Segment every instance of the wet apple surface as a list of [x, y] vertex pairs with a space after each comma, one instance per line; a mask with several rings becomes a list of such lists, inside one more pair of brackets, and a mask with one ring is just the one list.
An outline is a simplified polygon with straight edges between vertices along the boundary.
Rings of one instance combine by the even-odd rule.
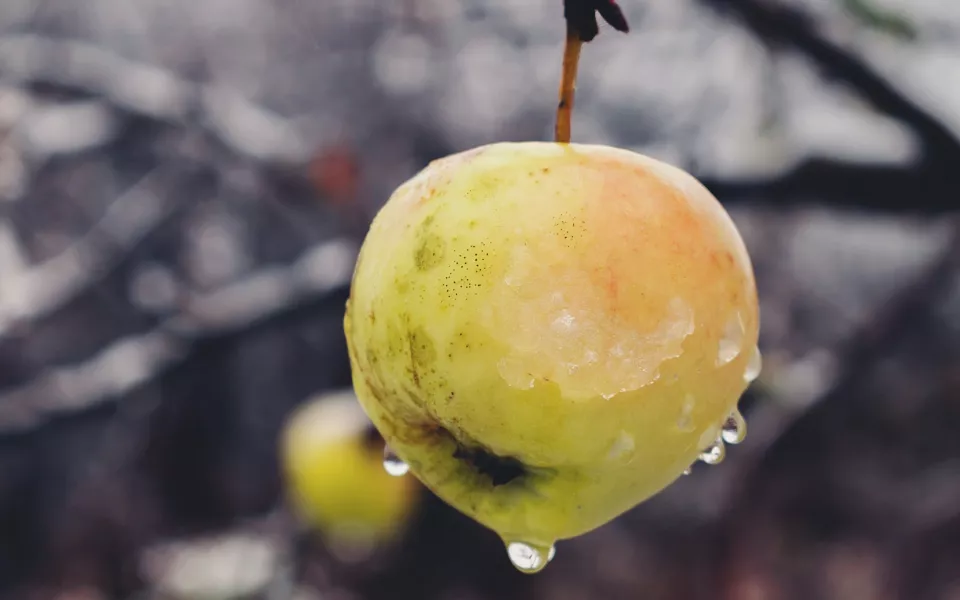
[[357, 263], [345, 323], [355, 388], [361, 403], [399, 461], [441, 498], [495, 532], [536, 571], [547, 562], [555, 541], [580, 535], [604, 524], [669, 485], [699, 458], [711, 464], [723, 459], [724, 443], [738, 443], [746, 432], [736, 402], [759, 370], [757, 294], [750, 260], [737, 229], [718, 201], [690, 174], [652, 158], [606, 146], [528, 142], [489, 145], [436, 161], [396, 190], [374, 220]]

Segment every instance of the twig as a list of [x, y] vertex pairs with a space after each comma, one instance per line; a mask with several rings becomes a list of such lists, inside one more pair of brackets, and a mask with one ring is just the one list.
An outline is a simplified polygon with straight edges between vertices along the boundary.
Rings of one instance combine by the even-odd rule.
[[960, 145], [954, 132], [907, 97], [860, 59], [818, 33], [808, 17], [801, 12], [784, 5], [752, 0], [699, 0], [702, 4], [720, 11], [734, 14], [754, 33], [772, 45], [784, 45], [791, 46], [813, 61], [826, 76], [844, 82], [861, 95], [865, 101], [881, 112], [906, 124], [913, 129], [921, 140], [930, 158], [935, 160], [941, 168], [949, 164], [951, 176], [960, 160]]
[[571, 142], [571, 122], [575, 99], [577, 76], [583, 44], [592, 41], [599, 33], [597, 14], [620, 32], [629, 32], [629, 25], [615, 0], [564, 0], [564, 15], [566, 22], [566, 35], [564, 47], [563, 63], [555, 129], [555, 142], [566, 144]]
[[571, 140], [571, 122], [575, 99], [576, 83], [580, 57], [583, 43], [578, 34], [572, 27], [568, 27], [565, 44], [562, 73], [559, 95], [555, 132], [555, 139], [556, 143], [568, 144]]
[[864, 62], [817, 32], [815, 27], [802, 12], [783, 5], [752, 0], [698, 0], [704, 5], [739, 18], [752, 32], [772, 46], [791, 46], [808, 58], [828, 77], [845, 83], [878, 111], [907, 125], [916, 134], [922, 145], [922, 160], [910, 170], [884, 167], [847, 165], [827, 160], [809, 160], [793, 171], [775, 179], [746, 181], [717, 180], [704, 182], [725, 202], [772, 195], [778, 203], [788, 196], [796, 202], [812, 196], [837, 204], [885, 211], [939, 213], [956, 211], [960, 206], [960, 179], [956, 175], [956, 165], [960, 163], [960, 142], [954, 132], [898, 90]]
[[838, 208], [846, 208], [891, 214], [945, 215], [960, 211], [960, 178], [955, 182], [945, 181], [924, 164], [905, 167], [846, 164], [820, 158], [808, 160], [788, 172], [769, 178], [746, 179], [701, 177], [701, 182], [727, 205], [749, 202], [768, 204], [775, 203], [778, 207], [805, 206], [815, 203]]

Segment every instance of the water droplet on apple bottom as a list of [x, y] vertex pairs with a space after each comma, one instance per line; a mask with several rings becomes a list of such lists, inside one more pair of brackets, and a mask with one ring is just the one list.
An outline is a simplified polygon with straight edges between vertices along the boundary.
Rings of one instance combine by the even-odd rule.
[[744, 441], [747, 431], [746, 421], [738, 409], [734, 409], [734, 411], [728, 416], [721, 429], [721, 436], [723, 441], [729, 444], [738, 444]]
[[743, 375], [744, 379], [748, 384], [754, 382], [760, 375], [762, 368], [762, 356], [759, 348], [755, 348], [747, 365]]
[[546, 546], [540, 546], [523, 542], [508, 542], [507, 549], [508, 556], [512, 564], [521, 572], [530, 574], [539, 572], [554, 558], [556, 551], [554, 545]]
[[383, 465], [385, 470], [389, 475], [397, 477], [403, 476], [407, 474], [409, 470], [409, 465], [399, 458], [389, 446], [384, 447], [384, 456]]
[[720, 463], [724, 460], [726, 453], [725, 446], [722, 437], [718, 437], [715, 442], [701, 452], [699, 459], [706, 464], [711, 465], [715, 465]]

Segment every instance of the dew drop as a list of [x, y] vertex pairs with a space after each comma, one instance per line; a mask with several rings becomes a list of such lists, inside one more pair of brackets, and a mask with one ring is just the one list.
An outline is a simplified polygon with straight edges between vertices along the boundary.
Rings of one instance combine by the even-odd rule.
[[519, 571], [530, 574], [539, 572], [554, 558], [556, 550], [554, 546], [544, 547], [539, 547], [523, 542], [511, 542], [507, 544], [507, 550], [510, 561]]
[[759, 348], [755, 348], [748, 363], [744, 372], [744, 379], [748, 384], [754, 382], [760, 375], [762, 368], [762, 356]]
[[717, 365], [721, 366], [729, 363], [738, 357], [742, 350], [745, 332], [745, 328], [739, 311], [735, 316], [728, 321], [725, 327], [722, 338], [719, 343], [719, 348], [717, 360]]
[[744, 441], [747, 432], [747, 428], [745, 420], [739, 410], [735, 409], [727, 418], [722, 428], [721, 433], [722, 440], [729, 444], [738, 444]]
[[699, 459], [706, 464], [711, 465], [715, 465], [720, 463], [724, 460], [726, 453], [725, 446], [722, 438], [719, 438], [710, 446], [701, 452]]
[[388, 445], [384, 449], [384, 456], [383, 465], [386, 472], [391, 476], [400, 477], [406, 475], [409, 471], [409, 465], [398, 456], [394, 452]]

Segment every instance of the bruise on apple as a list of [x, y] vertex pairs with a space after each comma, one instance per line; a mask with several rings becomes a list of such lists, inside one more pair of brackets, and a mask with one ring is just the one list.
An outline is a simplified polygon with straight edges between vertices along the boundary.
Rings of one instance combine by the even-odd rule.
[[441, 237], [435, 234], [427, 232], [422, 235], [416, 249], [414, 263], [419, 271], [427, 271], [437, 266], [443, 262], [445, 250], [445, 240]]
[[[405, 395], [423, 412], [415, 417], [409, 410], [403, 423], [397, 423], [385, 414], [381, 415], [382, 422], [389, 428], [393, 436], [404, 443], [424, 446], [445, 445], [453, 447], [450, 457], [480, 477], [487, 479], [492, 487], [498, 487], [517, 482], [530, 473], [530, 469], [515, 457], [502, 457], [495, 454], [476, 441], [468, 438], [461, 432], [454, 433], [442, 425], [430, 412], [426, 404], [415, 391], [406, 388]], [[382, 406], [393, 407], [403, 403], [402, 399], [378, 386], [371, 378], [365, 378], [365, 385]], [[414, 386], [419, 387], [419, 380], [415, 377], [413, 382]]]
[[521, 477], [526, 474], [526, 468], [523, 463], [512, 457], [500, 457], [482, 447], [470, 448], [459, 445], [453, 456], [457, 459], [464, 461], [475, 469], [478, 473], [489, 477], [494, 487], [507, 484]]
[[[402, 418], [403, 423], [398, 423], [385, 413], [379, 414], [382, 425], [389, 427], [392, 435], [406, 444], [425, 445], [446, 445], [452, 447], [451, 458], [480, 477], [486, 479], [492, 487], [499, 487], [522, 480], [529, 472], [527, 466], [514, 457], [500, 457], [476, 441], [468, 438], [462, 431], [454, 432], [439, 423], [420, 395], [429, 391], [424, 388], [428, 385], [421, 377], [421, 373], [436, 374], [435, 363], [437, 357], [433, 342], [422, 329], [407, 329], [406, 334], [407, 346], [410, 357], [410, 386], [404, 386], [403, 393], [409, 403], [408, 407], [401, 409], [407, 403], [396, 393], [387, 391], [369, 376], [364, 378], [365, 385], [382, 407], [390, 407], [392, 412]], [[374, 372], [380, 360], [376, 352], [368, 348], [365, 358]], [[439, 393], [445, 382], [439, 381], [430, 384], [431, 391]], [[370, 433], [372, 445], [376, 439], [381, 439], [379, 433]], [[396, 348], [395, 343], [387, 346]]]

